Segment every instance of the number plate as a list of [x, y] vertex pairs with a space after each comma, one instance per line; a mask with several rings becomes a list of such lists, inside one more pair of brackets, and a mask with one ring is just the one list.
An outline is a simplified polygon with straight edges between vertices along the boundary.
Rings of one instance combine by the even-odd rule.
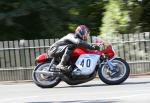
[[77, 68], [81, 70], [81, 74], [86, 75], [93, 73], [93, 71], [94, 71], [98, 61], [100, 57], [99, 55], [93, 54], [82, 54], [84, 55], [80, 55], [80, 56], [76, 62], [76, 66], [79, 67]]

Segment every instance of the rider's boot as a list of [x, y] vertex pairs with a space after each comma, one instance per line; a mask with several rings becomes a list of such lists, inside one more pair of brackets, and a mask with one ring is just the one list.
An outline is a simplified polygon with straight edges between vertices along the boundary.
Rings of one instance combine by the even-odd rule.
[[58, 67], [61, 71], [65, 72], [68, 72], [69, 71], [67, 66], [66, 65], [69, 60], [71, 52], [71, 51], [66, 48], [65, 53], [64, 53], [60, 62], [56, 67], [57, 69]]

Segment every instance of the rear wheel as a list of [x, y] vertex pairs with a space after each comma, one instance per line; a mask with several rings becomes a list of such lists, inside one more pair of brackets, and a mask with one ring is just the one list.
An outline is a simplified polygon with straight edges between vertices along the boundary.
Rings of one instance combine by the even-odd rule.
[[[32, 76], [32, 78], [35, 84], [40, 87], [43, 88], [51, 88], [55, 86], [61, 81], [60, 77], [59, 77], [55, 75], [52, 74], [54, 74], [52, 71], [50, 75], [47, 75], [39, 72], [50, 72], [48, 71], [49, 69], [50, 62], [45, 62], [43, 63], [42, 63], [38, 65], [37, 66], [33, 71]], [[53, 67], [53, 65], [51, 69], [55, 68]]]
[[98, 71], [99, 78], [105, 83], [111, 85], [115, 85], [119, 84], [123, 82], [128, 78], [130, 71], [130, 69], [128, 63], [124, 60], [120, 58], [116, 58], [111, 61], [115, 66], [112, 68], [115, 68], [115, 72], [110, 71], [110, 69], [108, 65], [106, 64], [102, 64]]

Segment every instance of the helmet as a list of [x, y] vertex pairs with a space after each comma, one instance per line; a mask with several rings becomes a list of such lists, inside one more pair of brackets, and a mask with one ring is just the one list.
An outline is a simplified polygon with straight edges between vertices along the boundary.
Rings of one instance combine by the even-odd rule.
[[75, 35], [79, 37], [84, 40], [88, 40], [87, 39], [89, 35], [89, 29], [84, 25], [79, 25], [76, 29], [75, 31]]

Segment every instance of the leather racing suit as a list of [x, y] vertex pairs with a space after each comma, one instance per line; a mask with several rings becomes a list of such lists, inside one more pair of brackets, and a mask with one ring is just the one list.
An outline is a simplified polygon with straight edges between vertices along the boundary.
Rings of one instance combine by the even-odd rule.
[[62, 56], [62, 58], [60, 62], [61, 65], [65, 66], [68, 61], [70, 57], [70, 55], [72, 51], [75, 47], [79, 46], [89, 49], [95, 49], [95, 48], [88, 44], [88, 43], [78, 36], [72, 33], [70, 33], [68, 34], [60, 39], [61, 40], [56, 41], [55, 43], [51, 45], [49, 50], [48, 51], [48, 55], [51, 57], [55, 57], [60, 56], [58, 57]]

